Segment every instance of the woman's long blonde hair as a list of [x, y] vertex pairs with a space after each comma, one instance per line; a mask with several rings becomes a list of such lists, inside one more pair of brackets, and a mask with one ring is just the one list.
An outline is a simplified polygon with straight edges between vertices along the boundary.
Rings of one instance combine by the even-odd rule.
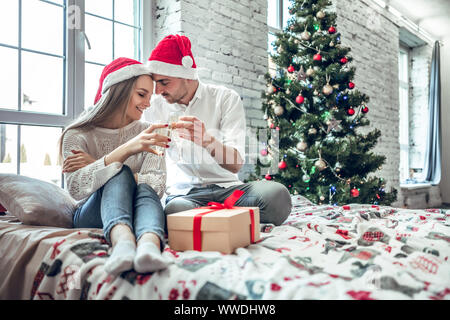
[[89, 131], [96, 127], [104, 125], [113, 119], [118, 113], [121, 114], [121, 120], [123, 123], [126, 117], [127, 108], [133, 92], [137, 80], [140, 76], [137, 76], [121, 82], [110, 87], [109, 89], [109, 93], [104, 95], [100, 100], [95, 107], [88, 108], [75, 120], [64, 129], [59, 140], [59, 157], [62, 164], [63, 158], [63, 142], [65, 134], [70, 130], [75, 129], [79, 129], [85, 131]]

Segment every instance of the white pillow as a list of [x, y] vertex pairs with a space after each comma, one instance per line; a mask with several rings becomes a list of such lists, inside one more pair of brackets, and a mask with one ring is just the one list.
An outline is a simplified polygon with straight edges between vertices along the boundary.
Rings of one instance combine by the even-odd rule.
[[30, 225], [50, 226], [68, 228], [73, 227], [72, 218], [77, 202], [70, 196], [68, 192], [54, 184], [28, 177], [14, 174], [0, 174], [0, 203], [7, 209], [9, 213], [17, 217], [22, 223]]

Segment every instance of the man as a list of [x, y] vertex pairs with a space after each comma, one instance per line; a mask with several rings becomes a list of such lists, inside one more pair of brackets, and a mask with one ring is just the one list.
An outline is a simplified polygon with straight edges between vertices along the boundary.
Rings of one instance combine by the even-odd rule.
[[180, 139], [167, 150], [167, 193], [165, 213], [169, 214], [207, 205], [209, 201], [222, 202], [237, 189], [244, 191], [244, 195], [236, 202], [235, 206], [256, 206], [260, 208], [260, 218], [262, 223], [282, 224], [290, 213], [292, 207], [290, 194], [284, 186], [276, 182], [262, 181], [244, 183], [239, 180], [237, 174], [244, 163], [246, 130], [245, 113], [240, 96], [234, 91], [222, 86], [205, 84], [199, 81], [196, 65], [191, 50], [191, 43], [187, 37], [178, 35], [169, 35], [162, 40], [151, 53], [148, 64], [155, 83], [155, 94], [152, 99], [151, 106], [144, 115], [148, 122], [165, 121], [173, 122], [173, 115], [177, 115], [178, 120], [173, 128], [179, 133]]

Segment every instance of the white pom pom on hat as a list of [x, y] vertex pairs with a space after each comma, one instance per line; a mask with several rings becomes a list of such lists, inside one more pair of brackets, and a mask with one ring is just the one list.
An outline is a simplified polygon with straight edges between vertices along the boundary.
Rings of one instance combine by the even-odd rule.
[[151, 54], [148, 60], [147, 65], [152, 73], [174, 77], [189, 79], [198, 79], [197, 67], [191, 50], [191, 43], [188, 37], [181, 35], [169, 35], [162, 39], [154, 49]]
[[189, 56], [184, 56], [182, 59], [182, 65], [186, 68], [192, 68], [193, 64], [193, 59]]

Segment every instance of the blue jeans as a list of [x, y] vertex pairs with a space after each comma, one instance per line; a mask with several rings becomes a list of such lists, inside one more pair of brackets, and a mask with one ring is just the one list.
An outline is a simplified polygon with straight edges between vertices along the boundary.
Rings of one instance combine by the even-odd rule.
[[292, 201], [289, 192], [285, 186], [279, 183], [271, 181], [256, 181], [226, 188], [215, 185], [209, 185], [205, 187], [191, 189], [187, 195], [171, 195], [166, 198], [165, 215], [192, 209], [202, 206], [206, 206], [210, 201], [223, 203], [235, 190], [241, 190], [245, 192], [243, 196], [236, 202], [235, 206], [252, 207], [259, 207], [260, 211], [260, 219], [261, 223], [271, 223], [275, 225], [280, 225], [286, 220], [290, 213], [292, 208]]
[[137, 185], [133, 174], [131, 170], [128, 166], [124, 165], [121, 171], [113, 177], [102, 187], [90, 196], [88, 200], [75, 211], [73, 218], [73, 224], [75, 228], [103, 228], [105, 238], [111, 245], [110, 232], [113, 227], [118, 224], [125, 224], [134, 232], [137, 242], [144, 233], [151, 232], [157, 235], [160, 239], [162, 244], [164, 240], [165, 220], [164, 212], [158, 195], [148, 184], [141, 184]]

